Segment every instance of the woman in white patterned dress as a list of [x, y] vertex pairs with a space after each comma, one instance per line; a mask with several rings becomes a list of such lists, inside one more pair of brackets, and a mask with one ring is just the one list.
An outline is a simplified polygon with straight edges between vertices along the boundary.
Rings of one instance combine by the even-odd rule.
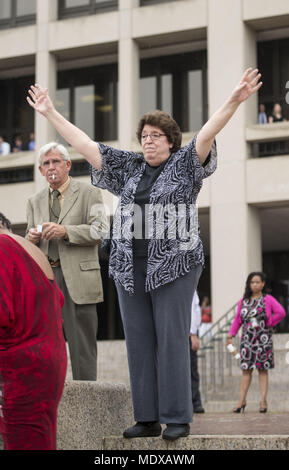
[[246, 398], [251, 382], [253, 370], [257, 369], [259, 374], [259, 382], [261, 397], [260, 407], [259, 411], [264, 414], [267, 410], [268, 370], [274, 368], [274, 358], [272, 332], [272, 328], [280, 322], [285, 316], [285, 310], [273, 296], [264, 293], [265, 283], [265, 275], [260, 272], [251, 272], [247, 278], [244, 296], [239, 302], [236, 316], [228, 335], [228, 344], [232, 344], [232, 339], [237, 333], [240, 327], [243, 326], [240, 349], [242, 376], [240, 388], [240, 396], [238, 405], [233, 411], [238, 414], [246, 408]]

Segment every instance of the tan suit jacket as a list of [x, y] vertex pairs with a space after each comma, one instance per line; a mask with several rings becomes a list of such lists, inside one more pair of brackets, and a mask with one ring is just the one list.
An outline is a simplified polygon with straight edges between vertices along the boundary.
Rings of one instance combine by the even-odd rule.
[[[99, 209], [103, 207], [103, 201], [100, 189], [88, 184], [72, 179], [65, 195], [58, 223], [65, 226], [68, 236], [68, 240], [58, 239], [60, 261], [63, 274], [69, 293], [74, 303], [79, 304], [91, 304], [103, 301], [102, 283], [98, 255], [98, 247], [100, 239], [96, 240], [91, 234], [92, 224], [94, 234], [99, 234], [102, 238], [109, 229], [107, 219]], [[47, 188], [28, 199], [27, 207], [27, 235], [29, 230], [50, 220], [49, 199], [49, 189]], [[39, 247], [47, 256], [49, 241], [41, 239]]]

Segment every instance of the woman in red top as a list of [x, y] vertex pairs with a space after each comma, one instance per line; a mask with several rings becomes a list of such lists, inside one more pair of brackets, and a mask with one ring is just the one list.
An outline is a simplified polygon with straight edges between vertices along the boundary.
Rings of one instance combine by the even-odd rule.
[[211, 328], [212, 326], [212, 318], [210, 302], [209, 297], [205, 296], [202, 301], [201, 306], [201, 323], [202, 321], [199, 331], [199, 336], [200, 338], [206, 334], [206, 338], [212, 337], [211, 336], [211, 332], [207, 333]]
[[209, 298], [210, 297], [205, 296], [203, 299], [201, 306], [202, 318], [202, 323], [210, 323], [212, 322], [211, 309]]
[[66, 372], [67, 361], [66, 348], [62, 330], [61, 307], [63, 303], [63, 296], [57, 285], [51, 268], [44, 254], [35, 246], [23, 238], [11, 233], [9, 221], [0, 212], [0, 429], [4, 440], [5, 450], [49, 450], [56, 449], [56, 430], [57, 408], [62, 394]]

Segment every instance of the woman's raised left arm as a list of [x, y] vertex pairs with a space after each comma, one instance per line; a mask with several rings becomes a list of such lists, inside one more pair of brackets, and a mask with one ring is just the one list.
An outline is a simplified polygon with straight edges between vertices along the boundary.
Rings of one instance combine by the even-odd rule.
[[241, 103], [246, 100], [262, 86], [262, 82], [258, 82], [261, 76], [257, 69], [248, 68], [243, 75], [238, 85], [237, 85], [228, 99], [212, 116], [203, 126], [197, 136], [196, 145], [196, 149], [200, 162], [204, 163], [211, 149], [215, 137], [225, 126], [236, 111]]

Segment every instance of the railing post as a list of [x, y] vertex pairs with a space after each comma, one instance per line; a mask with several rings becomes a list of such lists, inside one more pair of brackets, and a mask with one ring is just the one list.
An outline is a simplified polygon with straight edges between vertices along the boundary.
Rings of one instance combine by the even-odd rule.
[[[229, 326], [236, 314], [236, 303], [232, 308], [215, 323], [201, 338], [201, 346], [199, 352], [199, 356], [202, 360], [201, 369], [201, 376], [202, 400], [205, 402], [208, 398], [208, 390], [211, 385], [213, 392], [215, 392], [217, 383], [224, 386], [225, 380], [225, 366], [228, 370], [230, 377], [232, 374], [232, 355], [227, 352], [224, 342], [224, 336], [228, 331]], [[237, 337], [236, 348], [238, 343], [238, 339]], [[210, 369], [208, 372], [208, 365], [209, 364]], [[218, 342], [218, 346], [216, 346], [216, 342]], [[217, 372], [218, 377], [215, 376]]]

